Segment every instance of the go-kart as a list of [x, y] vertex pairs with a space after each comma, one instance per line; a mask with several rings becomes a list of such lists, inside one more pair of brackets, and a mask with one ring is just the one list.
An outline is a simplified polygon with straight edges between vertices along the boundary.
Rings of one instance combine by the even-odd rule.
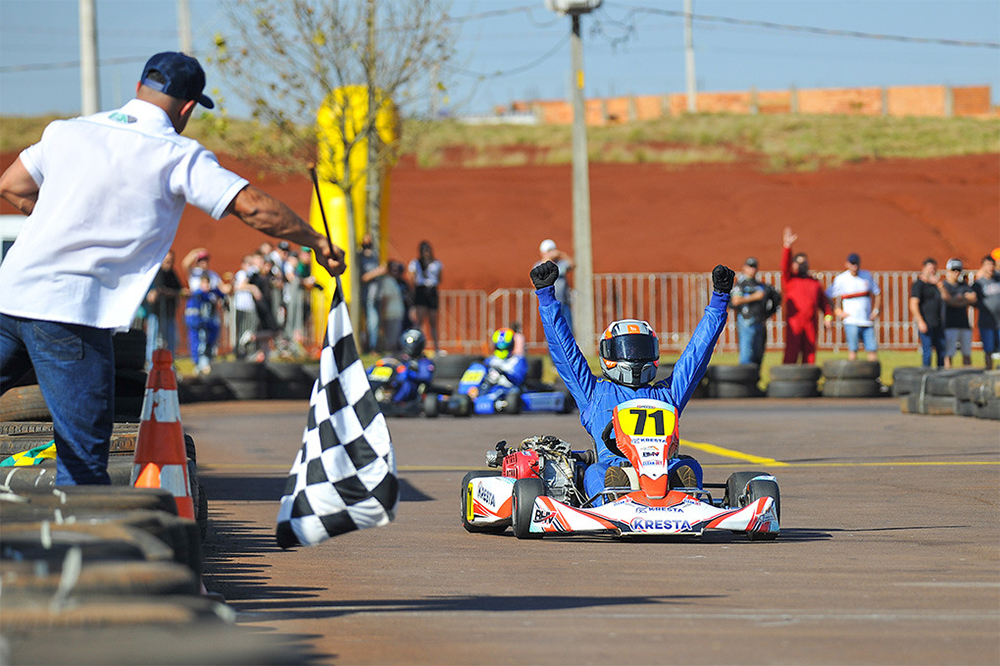
[[[591, 498], [583, 490], [583, 471], [596, 460], [593, 450], [573, 451], [569, 444], [552, 435], [526, 438], [516, 450], [509, 450], [504, 441], [487, 454], [487, 465], [496, 469], [468, 473], [462, 481], [461, 505], [463, 525], [467, 531], [499, 534], [511, 526], [516, 537], [524, 539], [580, 533], [608, 533], [618, 537], [649, 536], [701, 535], [707, 530], [725, 530], [746, 533], [750, 540], [775, 539], [779, 533], [780, 495], [776, 478], [766, 472], [738, 472], [730, 475], [725, 484], [704, 483], [702, 487], [671, 487], [668, 462], [677, 455], [677, 421], [674, 407], [656, 399], [633, 399], [617, 406], [604, 438], [609, 448], [627, 458], [632, 466], [623, 468], [630, 479], [630, 487], [607, 488]], [[722, 497], [713, 497], [709, 489], [720, 489]], [[599, 496], [604, 504], [594, 505]]]
[[[470, 398], [472, 402], [472, 411], [477, 414], [496, 414], [501, 413], [518, 414], [522, 412], [543, 412], [570, 413], [575, 407], [575, 402], [569, 392], [559, 391], [550, 386], [529, 380], [519, 381], [515, 378], [509, 377], [499, 368], [490, 368], [483, 361], [472, 362], [458, 382], [457, 393]], [[506, 377], [507, 382], [502, 381]]]
[[443, 412], [465, 417], [471, 414], [472, 408], [471, 401], [465, 396], [452, 395], [450, 389], [430, 383], [420, 382], [412, 398], [405, 400], [394, 400], [396, 394], [405, 383], [417, 381], [414, 372], [409, 363], [392, 357], [385, 357], [380, 359], [366, 371], [375, 398], [384, 416], [418, 416], [422, 413], [428, 417], [434, 417]]

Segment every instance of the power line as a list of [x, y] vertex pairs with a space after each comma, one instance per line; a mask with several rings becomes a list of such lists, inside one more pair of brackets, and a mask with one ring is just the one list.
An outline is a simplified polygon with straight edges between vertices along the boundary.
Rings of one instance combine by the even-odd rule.
[[[860, 31], [823, 28], [776, 23], [774, 22], [726, 17], [692, 14], [691, 20], [736, 25], [760, 27], [775, 30], [867, 39], [953, 46], [1000, 49], [1000, 42], [920, 37], [874, 33]], [[682, 11], [645, 7], [635, 7], [628, 12], [626, 20], [631, 19], [634, 14], [645, 13], [676, 17], [686, 16]]]
[[529, 70], [541, 64], [549, 59], [559, 52], [569, 39], [569, 33], [567, 33], [548, 51], [529, 63], [507, 70], [499, 70], [489, 74], [475, 72], [461, 68], [445, 65], [443, 67], [456, 73], [472, 76], [481, 79], [492, 79], [519, 74]]

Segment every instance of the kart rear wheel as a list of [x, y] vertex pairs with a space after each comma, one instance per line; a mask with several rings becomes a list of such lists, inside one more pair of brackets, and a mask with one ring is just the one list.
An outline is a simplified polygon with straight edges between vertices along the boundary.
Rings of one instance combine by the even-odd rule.
[[462, 417], [469, 417], [473, 412], [473, 400], [467, 395], [460, 395], [457, 399], [454, 415]]
[[512, 525], [515, 536], [520, 539], [541, 539], [541, 533], [530, 533], [530, 525], [534, 510], [534, 503], [536, 498], [545, 494], [545, 487], [543, 481], [538, 478], [526, 478], [515, 481], [512, 496]]
[[576, 407], [575, 401], [570, 392], [565, 390], [563, 393], [564, 398], [563, 403], [563, 408], [561, 413], [566, 414], [572, 413]]
[[506, 413], [515, 414], [520, 414], [522, 410], [522, 401], [520, 391], [515, 390], [509, 393], [506, 397], [506, 406], [503, 411]]
[[[747, 489], [747, 499], [748, 503], [764, 497], [771, 497], [774, 501], [774, 509], [780, 525], [780, 494], [778, 486], [775, 481], [767, 479], [756, 479], [749, 482]], [[748, 539], [752, 541], [759, 540], [774, 540], [777, 536], [778, 532], [747, 532]]]
[[425, 394], [422, 399], [422, 411], [427, 418], [436, 418], [439, 413], [438, 397], [437, 394]]
[[468, 519], [469, 493], [469, 485], [472, 480], [476, 478], [500, 476], [501, 472], [498, 470], [483, 470], [485, 471], [470, 472], [465, 475], [462, 482], [461, 491], [461, 511], [463, 526], [465, 530], [471, 533], [477, 533], [498, 534], [503, 533], [510, 524], [508, 521], [486, 525], [478, 525], [470, 523]]

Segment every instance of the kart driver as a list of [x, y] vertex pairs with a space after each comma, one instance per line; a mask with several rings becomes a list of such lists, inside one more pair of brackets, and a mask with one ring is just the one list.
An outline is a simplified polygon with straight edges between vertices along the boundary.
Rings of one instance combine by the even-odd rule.
[[[675, 407], [678, 418], [705, 372], [717, 341], [727, 320], [727, 308], [735, 276], [734, 270], [722, 265], [715, 266], [712, 273], [714, 293], [690, 341], [674, 366], [672, 376], [652, 385], [657, 371], [659, 348], [656, 335], [647, 322], [635, 320], [614, 321], [604, 332], [599, 348], [603, 377], [594, 377], [563, 315], [552, 286], [558, 277], [558, 269], [554, 263], [546, 262], [533, 268], [530, 275], [538, 299], [540, 316], [553, 363], [580, 409], [581, 422], [594, 441], [599, 461], [587, 468], [584, 477], [584, 490], [592, 498], [607, 487], [627, 487], [630, 481], [620, 466], [629, 464], [626, 459], [611, 452], [601, 439], [615, 407], [625, 401], [638, 398], [651, 398], [661, 400]], [[692, 457], [672, 459], [668, 465], [671, 487], [702, 487], [702, 468]], [[603, 503], [599, 497], [594, 504]]]
[[493, 354], [483, 361], [488, 369], [486, 382], [492, 386], [519, 389], [526, 379], [528, 368], [527, 361], [523, 355], [512, 354], [515, 340], [515, 332], [509, 328], [502, 328], [495, 331], [492, 336]]
[[435, 368], [433, 362], [423, 354], [426, 343], [426, 338], [420, 330], [414, 329], [405, 330], [400, 339], [401, 363], [397, 370], [399, 386], [393, 395], [393, 402], [400, 403], [411, 401], [419, 397], [420, 384], [426, 385], [432, 382]]

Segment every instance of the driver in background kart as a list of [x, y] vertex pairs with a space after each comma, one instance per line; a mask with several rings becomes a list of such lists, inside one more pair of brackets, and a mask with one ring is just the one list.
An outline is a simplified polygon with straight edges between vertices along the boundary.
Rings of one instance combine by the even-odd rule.
[[512, 389], [519, 389], [523, 384], [527, 376], [528, 366], [526, 358], [522, 355], [513, 354], [516, 335], [514, 330], [509, 328], [499, 328], [492, 334], [492, 343], [493, 351], [492, 355], [483, 361], [488, 370], [485, 380], [490, 386]]
[[[602, 441], [602, 433], [611, 419], [614, 407], [625, 401], [638, 398], [651, 398], [661, 400], [675, 407], [678, 418], [704, 374], [719, 336], [726, 323], [728, 304], [735, 274], [730, 268], [719, 264], [712, 272], [713, 292], [709, 304], [690, 341], [674, 366], [671, 377], [651, 385], [657, 373], [659, 349], [657, 336], [647, 322], [636, 320], [614, 321], [605, 331], [598, 347], [603, 377], [593, 375], [555, 298], [553, 286], [558, 276], [558, 268], [553, 262], [546, 262], [533, 268], [530, 273], [539, 304], [539, 311], [551, 358], [557, 370], [580, 409], [581, 422], [594, 441], [599, 460], [587, 468], [584, 477], [584, 488], [589, 498], [609, 487], [628, 487], [629, 481], [622, 467], [626, 459], [611, 452]], [[693, 457], [673, 458], [668, 465], [671, 487], [702, 487], [702, 469]]]
[[415, 328], [404, 331], [400, 338], [401, 362], [397, 370], [399, 386], [393, 395], [393, 402], [400, 403], [411, 401], [419, 398], [419, 387], [432, 383], [435, 367], [432, 361], [423, 355], [426, 339], [423, 333]]

